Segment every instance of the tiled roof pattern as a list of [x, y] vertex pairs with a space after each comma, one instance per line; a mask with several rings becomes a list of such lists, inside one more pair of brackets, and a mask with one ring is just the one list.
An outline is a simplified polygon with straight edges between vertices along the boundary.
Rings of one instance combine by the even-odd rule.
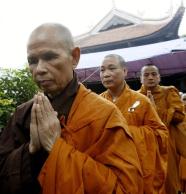
[[139, 37], [146, 36], [155, 32], [159, 30], [168, 23], [166, 22], [167, 23], [155, 24], [140, 24], [132, 26], [118, 28], [107, 31], [99, 32], [101, 33], [91, 35], [76, 41], [76, 45], [80, 47], [81, 48], [86, 47], [103, 44], [108, 43], [115, 42], [123, 40], [131, 39]]

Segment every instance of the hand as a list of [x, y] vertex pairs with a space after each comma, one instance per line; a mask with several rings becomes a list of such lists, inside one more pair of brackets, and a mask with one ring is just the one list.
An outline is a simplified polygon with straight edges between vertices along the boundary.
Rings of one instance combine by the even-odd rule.
[[35, 100], [36, 106], [36, 111], [37, 125], [39, 137], [42, 146], [46, 151], [50, 152], [57, 138], [61, 136], [61, 128], [60, 123], [57, 117], [57, 114], [53, 109], [48, 99], [45, 95], [41, 93], [37, 95]]
[[147, 96], [150, 100], [153, 105], [155, 105], [155, 102], [152, 94], [150, 90], [147, 90]]
[[34, 103], [32, 107], [31, 114], [30, 132], [30, 136], [29, 151], [30, 153], [34, 153], [38, 151], [41, 147], [39, 136], [38, 131], [37, 125], [36, 112], [36, 104]]

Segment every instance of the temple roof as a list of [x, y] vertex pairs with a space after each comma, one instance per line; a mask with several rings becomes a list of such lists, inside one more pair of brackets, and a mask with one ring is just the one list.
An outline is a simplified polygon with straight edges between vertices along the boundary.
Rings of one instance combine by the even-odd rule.
[[168, 23], [156, 24], [144, 24], [142, 23], [137, 25], [133, 25], [126, 27], [127, 26], [112, 29], [107, 31], [100, 32], [99, 34], [94, 34], [90, 36], [84, 38], [78, 41], [76, 41], [76, 44], [81, 48], [97, 45], [109, 43], [118, 41], [130, 39], [145, 36], [151, 34], [156, 31], [157, 31], [167, 24]]
[[166, 17], [159, 20], [153, 21], [145, 21], [137, 17], [120, 10], [116, 9], [112, 9], [93, 29], [89, 32], [75, 38], [76, 45], [80, 47], [83, 54], [86, 53], [97, 52], [111, 50], [120, 48], [124, 48], [154, 43], [176, 39], [178, 38], [178, 30], [185, 8], [181, 5], [173, 17]]

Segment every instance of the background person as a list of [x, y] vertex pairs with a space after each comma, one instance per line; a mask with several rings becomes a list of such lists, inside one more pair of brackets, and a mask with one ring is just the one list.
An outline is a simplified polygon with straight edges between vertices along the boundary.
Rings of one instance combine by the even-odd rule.
[[139, 92], [149, 97], [152, 103], [156, 108], [157, 113], [163, 122], [169, 130], [169, 143], [168, 166], [167, 173], [166, 186], [167, 194], [173, 194], [177, 193], [181, 188], [179, 177], [179, 169], [180, 155], [185, 156], [186, 152], [183, 148], [186, 141], [186, 135], [184, 138], [183, 133], [185, 129], [186, 129], [183, 122], [185, 118], [183, 103], [182, 103], [179, 95], [179, 91], [173, 86], [159, 86], [160, 80], [160, 76], [159, 69], [155, 65], [151, 64], [146, 64], [148, 65], [143, 66], [141, 70], [141, 77], [140, 77], [142, 85]]
[[142, 168], [144, 180], [144, 193], [146, 194], [159, 193], [163, 192], [163, 185], [165, 181], [165, 177], [166, 163], [163, 164], [161, 157], [161, 154], [167, 154], [167, 130], [165, 126], [161, 121], [156, 112], [154, 108], [151, 104], [150, 100], [143, 95], [129, 88], [129, 87], [126, 83], [125, 79], [127, 75], [127, 69], [126, 64], [123, 58], [119, 55], [111, 54], [104, 57], [100, 67], [100, 76], [102, 83], [107, 90], [100, 95], [107, 99], [115, 104], [120, 110], [126, 119], [130, 129], [136, 145]]

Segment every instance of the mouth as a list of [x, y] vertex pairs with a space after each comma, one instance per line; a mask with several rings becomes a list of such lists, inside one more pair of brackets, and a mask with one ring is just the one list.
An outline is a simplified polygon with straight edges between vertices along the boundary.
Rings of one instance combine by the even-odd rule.
[[148, 82], [148, 84], [155, 84], [153, 83], [155, 82], [152, 81]]
[[104, 85], [105, 84], [109, 84], [114, 82], [111, 80], [103, 80]]
[[38, 80], [37, 83], [41, 86], [46, 86], [51, 84], [52, 80]]

